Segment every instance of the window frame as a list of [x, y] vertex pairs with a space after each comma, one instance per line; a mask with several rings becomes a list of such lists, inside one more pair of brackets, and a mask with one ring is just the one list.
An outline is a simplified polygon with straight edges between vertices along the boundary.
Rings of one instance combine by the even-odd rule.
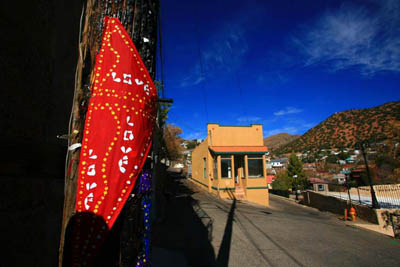
[[207, 159], [205, 158], [203, 158], [203, 178], [206, 179], [207, 177]]
[[[251, 179], [259, 179], [264, 178], [264, 171], [263, 156], [262, 154], [259, 154], [255, 155], [247, 155], [247, 160], [248, 178]], [[253, 161], [258, 160], [261, 162], [261, 166], [260, 171], [261, 171], [260, 176], [251, 176], [250, 166], [250, 162], [253, 160]]]
[[[233, 167], [232, 159], [232, 155], [221, 155], [220, 163], [221, 173], [221, 179], [232, 179], [233, 177], [233, 170], [232, 165]], [[230, 177], [224, 177], [223, 175], [223, 171], [222, 162], [229, 160], [229, 164], [227, 172], [228, 174], [228, 176], [230, 172]]]
[[218, 156], [215, 156], [213, 160], [213, 179], [218, 179]]

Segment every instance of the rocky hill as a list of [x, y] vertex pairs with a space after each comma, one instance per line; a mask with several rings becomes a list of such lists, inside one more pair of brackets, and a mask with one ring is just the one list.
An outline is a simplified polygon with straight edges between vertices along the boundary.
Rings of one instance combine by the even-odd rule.
[[272, 135], [263, 139], [264, 143], [264, 145], [268, 147], [269, 150], [273, 151], [278, 148], [300, 137], [300, 135], [293, 135], [286, 133], [280, 133], [278, 134]]
[[336, 113], [332, 115], [324, 121], [308, 131], [299, 138], [277, 149], [276, 153], [303, 152], [309, 150], [316, 150], [326, 148], [330, 148], [353, 147], [358, 140], [368, 140], [374, 142], [383, 140], [400, 138], [400, 101], [396, 102], [390, 102], [380, 106], [364, 109], [355, 109]]

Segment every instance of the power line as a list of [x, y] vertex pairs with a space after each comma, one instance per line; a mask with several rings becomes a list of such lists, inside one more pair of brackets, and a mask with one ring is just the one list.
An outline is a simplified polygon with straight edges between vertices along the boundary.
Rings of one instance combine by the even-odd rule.
[[[198, 27], [198, 23], [197, 23], [195, 25], [196, 38], [197, 42], [198, 57], [199, 55], [200, 70], [201, 78], [202, 78], [201, 82], [200, 82], [203, 94], [203, 96], [205, 111], [206, 115], [207, 123], [209, 122], [208, 112], [207, 101], [207, 96], [204, 83], [205, 78], [204, 74], [203, 65], [200, 47], [200, 40]], [[199, 21], [199, 19], [198, 12], [197, 15], [197, 22]]]
[[233, 71], [235, 72], [236, 82], [237, 80], [237, 85], [239, 89], [240, 105], [240, 106], [242, 110], [242, 114], [246, 117], [247, 113], [245, 107], [246, 106], [242, 103], [244, 102], [243, 93], [241, 85], [239, 78], [238, 72], [237, 71]]
[[174, 118], [175, 120], [179, 122], [179, 124], [188, 129], [192, 131], [201, 131], [201, 130], [193, 128], [193, 127], [189, 125], [182, 121], [185, 121], [183, 120], [178, 116], [175, 113]]
[[162, 36], [161, 21], [161, 17], [160, 12], [161, 14], [161, 7], [158, 13], [158, 36], [159, 42], [158, 40], [159, 48], [160, 67], [161, 89], [161, 97], [164, 98], [165, 98], [164, 84], [164, 72], [163, 61], [162, 44]]
[[[240, 81], [238, 73], [238, 71], [233, 68], [232, 70], [236, 79], [237, 86], [239, 90], [240, 107], [244, 116], [246, 116], [246, 111], [244, 103], [243, 105], [244, 100], [242, 87]], [[233, 50], [231, 49], [229, 49], [230, 52], [232, 57], [234, 57]], [[233, 47], [230, 41], [228, 41], [231, 47]], [[226, 65], [225, 61], [223, 61], [224, 63], [224, 65]]]

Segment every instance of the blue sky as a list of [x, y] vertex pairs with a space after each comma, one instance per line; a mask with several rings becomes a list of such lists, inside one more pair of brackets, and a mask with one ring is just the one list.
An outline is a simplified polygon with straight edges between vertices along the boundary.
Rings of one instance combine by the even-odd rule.
[[[206, 124], [210, 122], [228, 125], [263, 124], [264, 137], [283, 132], [301, 135], [334, 113], [350, 109], [366, 108], [400, 100], [400, 0], [325, 1], [321, 0], [240, 1], [232, 0], [202, 1], [196, 0], [186, 1], [170, 0], [161, 2], [162, 45], [165, 97], [175, 99], [167, 121], [182, 128], [182, 137], [187, 139], [206, 138]], [[160, 65], [157, 70], [157, 79], [161, 78]]]

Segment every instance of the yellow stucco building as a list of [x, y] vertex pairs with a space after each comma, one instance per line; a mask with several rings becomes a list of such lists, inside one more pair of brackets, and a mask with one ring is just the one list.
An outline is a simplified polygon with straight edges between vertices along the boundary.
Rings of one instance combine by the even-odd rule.
[[235, 199], [241, 199], [267, 206], [269, 205], [268, 191], [266, 177], [265, 154], [268, 148], [263, 145], [263, 136], [262, 125], [238, 126], [224, 126], [214, 123], [208, 123], [207, 128], [208, 137], [199, 145], [195, 148], [192, 154], [192, 180], [209, 192], [214, 194], [222, 198]]

